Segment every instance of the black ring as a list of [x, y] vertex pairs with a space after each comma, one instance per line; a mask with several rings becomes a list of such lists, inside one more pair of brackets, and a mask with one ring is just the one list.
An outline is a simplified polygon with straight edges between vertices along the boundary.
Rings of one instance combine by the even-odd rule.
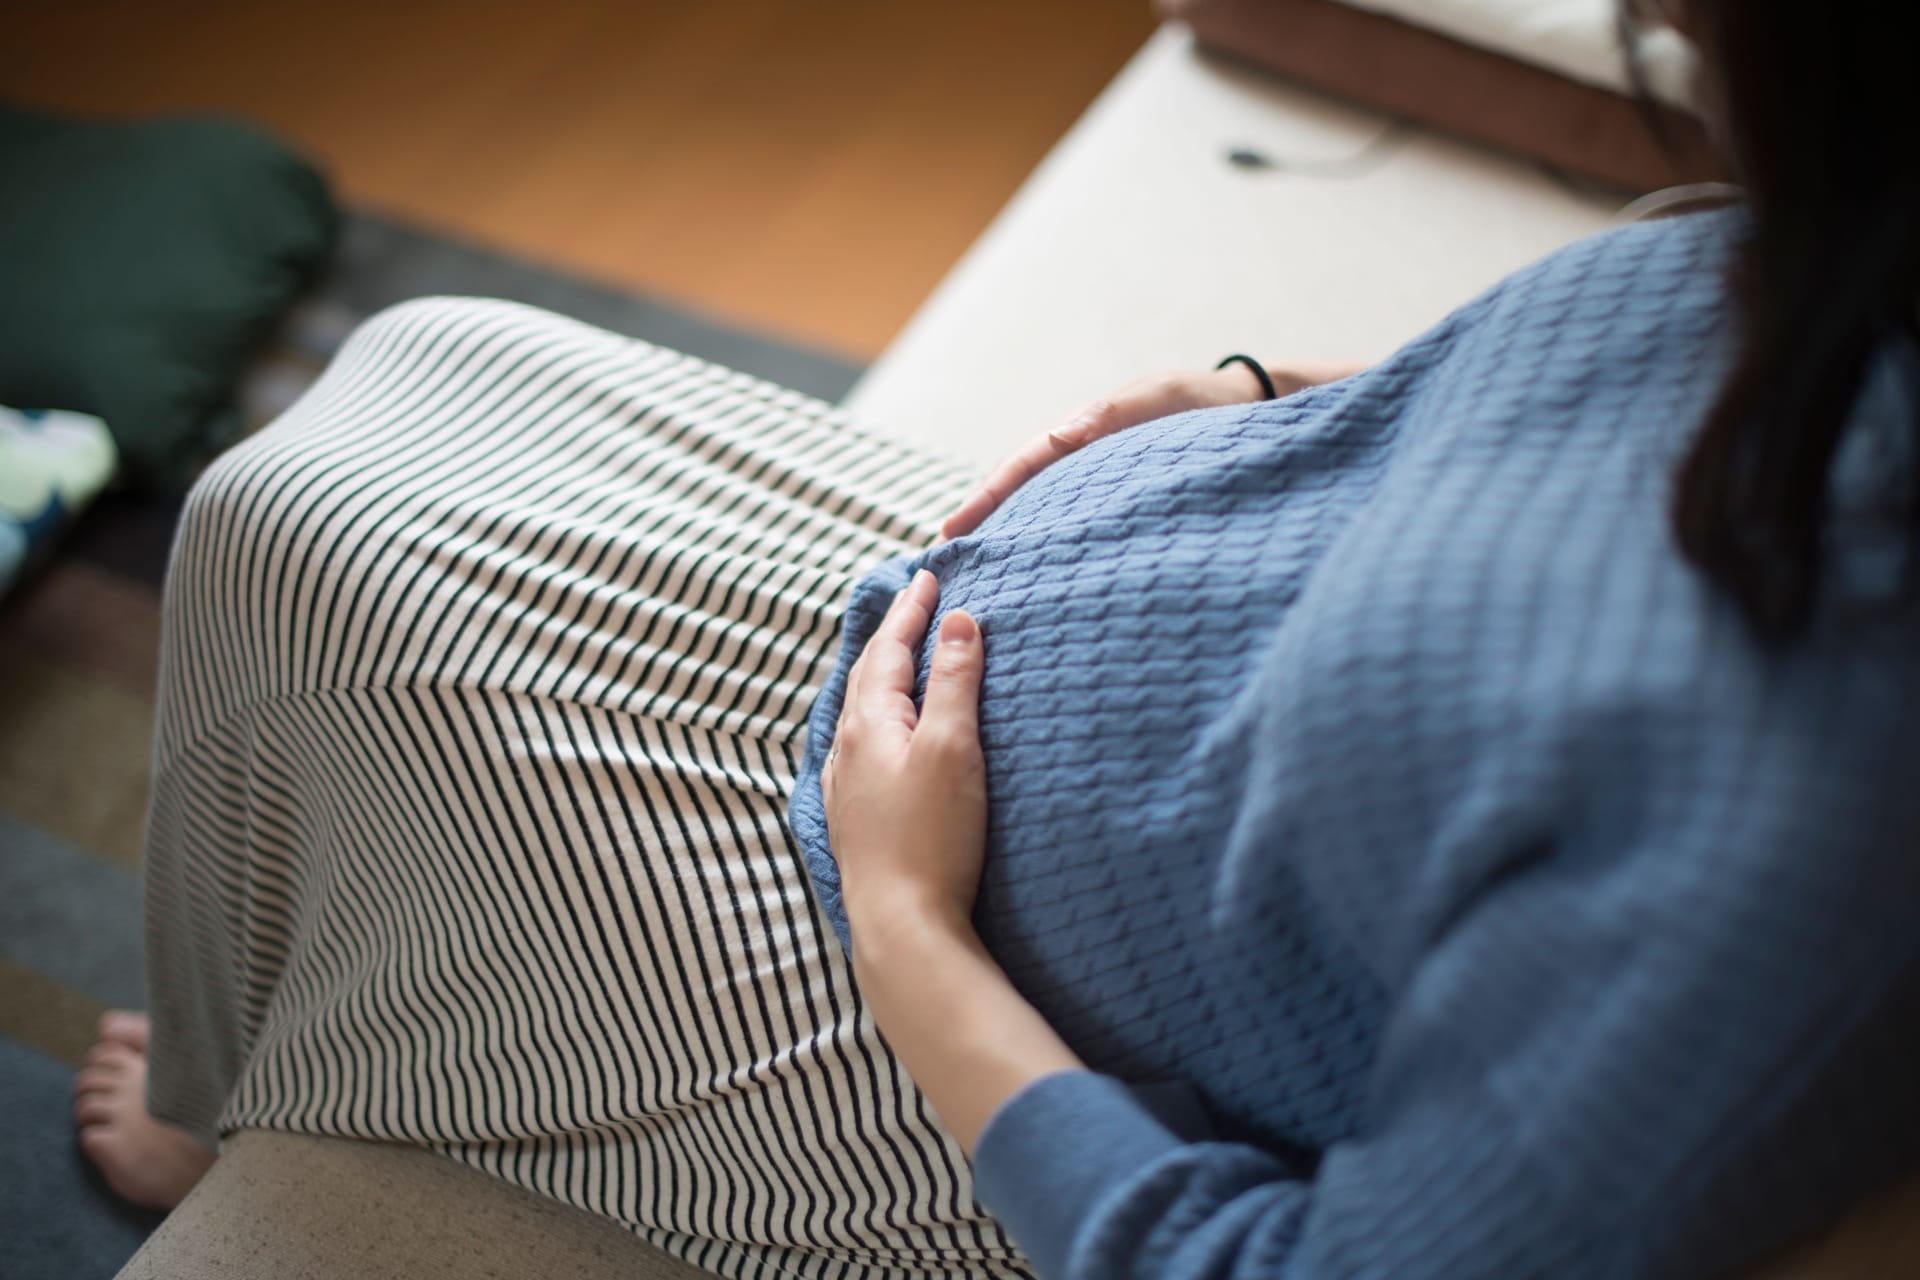
[[1264, 398], [1270, 400], [1279, 398], [1277, 390], [1268, 372], [1260, 363], [1250, 356], [1236, 353], [1226, 356], [1216, 366], [1216, 371], [1223, 370], [1230, 365], [1236, 363], [1244, 364], [1257, 378], [1265, 394]]

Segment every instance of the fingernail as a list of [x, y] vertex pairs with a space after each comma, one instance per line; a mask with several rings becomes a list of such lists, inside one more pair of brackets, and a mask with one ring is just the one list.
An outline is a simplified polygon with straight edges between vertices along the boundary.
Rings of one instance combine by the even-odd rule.
[[934, 575], [928, 570], [923, 568], [916, 573], [913, 584], [915, 587], [919, 586], [922, 580], [934, 581]]
[[972, 643], [979, 636], [978, 627], [972, 618], [966, 612], [954, 611], [945, 616], [941, 624], [938, 641], [943, 644], [963, 645]]

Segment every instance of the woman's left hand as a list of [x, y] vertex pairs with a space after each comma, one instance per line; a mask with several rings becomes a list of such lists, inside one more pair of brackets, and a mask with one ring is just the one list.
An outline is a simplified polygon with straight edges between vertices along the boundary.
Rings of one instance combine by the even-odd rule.
[[968, 614], [955, 610], [943, 620], [933, 654], [925, 696], [917, 712], [912, 697], [918, 653], [938, 601], [939, 585], [933, 574], [922, 569], [896, 599], [851, 670], [834, 741], [821, 777], [831, 841], [858, 950], [860, 934], [897, 918], [968, 930], [984, 857], [987, 783], [978, 730], [978, 703], [985, 648], [978, 626]]
[[1010, 1098], [1045, 1075], [1082, 1068], [1081, 1061], [1016, 989], [987, 951], [971, 921], [984, 855], [987, 812], [985, 770], [978, 732], [978, 703], [985, 648], [974, 619], [957, 610], [943, 618], [921, 708], [912, 701], [917, 655], [938, 601], [938, 581], [922, 570], [895, 601], [850, 673], [843, 709], [822, 779], [831, 842], [851, 932], [856, 982], [887, 1041], [964, 1150], [971, 1154], [992, 1114]]

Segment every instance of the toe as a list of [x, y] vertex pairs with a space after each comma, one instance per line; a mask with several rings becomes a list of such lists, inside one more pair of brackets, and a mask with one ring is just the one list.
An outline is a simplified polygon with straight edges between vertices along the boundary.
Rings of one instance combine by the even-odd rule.
[[123, 1043], [110, 1041], [98, 1044], [89, 1052], [87, 1060], [90, 1064], [109, 1068], [122, 1069], [138, 1061], [142, 1056], [138, 1051]]
[[119, 1042], [103, 1040], [95, 1043], [88, 1051], [83, 1061], [84, 1065], [91, 1067], [123, 1064], [133, 1052], [129, 1047]]
[[80, 1129], [78, 1140], [84, 1154], [97, 1165], [111, 1159], [118, 1146], [109, 1127], [103, 1124], [88, 1124]]
[[120, 1080], [122, 1072], [110, 1067], [92, 1066], [84, 1069], [76, 1075], [74, 1087], [75, 1098], [98, 1092], [103, 1093], [114, 1091]]
[[115, 1117], [117, 1108], [111, 1095], [103, 1092], [91, 1092], [81, 1096], [74, 1105], [74, 1118], [83, 1131], [88, 1127], [107, 1124]]
[[136, 1050], [145, 1050], [149, 1039], [150, 1025], [148, 1014], [127, 1010], [112, 1010], [103, 1014], [99, 1020], [98, 1033], [102, 1040], [124, 1044]]

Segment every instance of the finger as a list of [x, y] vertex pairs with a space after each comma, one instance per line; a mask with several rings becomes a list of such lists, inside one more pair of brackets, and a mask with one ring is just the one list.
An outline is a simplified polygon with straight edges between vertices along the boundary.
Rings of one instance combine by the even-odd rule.
[[984, 661], [984, 644], [978, 625], [968, 613], [956, 609], [942, 620], [932, 656], [921, 717], [919, 734], [932, 734], [938, 741], [953, 746], [976, 750], [978, 743], [978, 701]]
[[922, 569], [915, 573], [908, 585], [898, 593], [878, 627], [877, 634], [885, 635], [916, 649], [924, 636], [939, 597], [938, 579], [932, 572]]
[[1096, 400], [1082, 407], [1063, 424], [1048, 435], [1063, 452], [1070, 452], [1159, 415], [1153, 407], [1157, 398], [1167, 394], [1171, 384], [1169, 375], [1153, 375], [1130, 383], [1113, 396]]
[[848, 679], [842, 700], [842, 707], [836, 732], [842, 727], [858, 701], [863, 676], [868, 664], [868, 655], [871, 651], [873, 639], [887, 618], [898, 605], [907, 588], [903, 588], [896, 592], [874, 633], [869, 635], [868, 639], [849, 671]]
[[866, 654], [864, 647], [861, 653], [849, 670], [846, 686], [843, 692], [840, 713], [836, 722], [835, 731], [836, 739], [844, 730], [848, 719], [857, 701]]
[[897, 597], [875, 631], [858, 663], [861, 669], [858, 687], [852, 692], [850, 708], [852, 715], [902, 723], [910, 728], [918, 720], [911, 696], [918, 650], [938, 598], [938, 581], [932, 574], [922, 569]]
[[1047, 466], [1073, 450], [1073, 446], [1056, 439], [1058, 432], [1050, 432], [1029, 441], [996, 466], [984, 483], [943, 522], [940, 532], [945, 539], [963, 536], [979, 526], [1015, 491]]
[[895, 592], [880, 620], [875, 626], [850, 670], [846, 689], [843, 696], [840, 720], [842, 726], [859, 703], [866, 673], [873, 665], [872, 656], [875, 651], [875, 642], [885, 631], [887, 620], [893, 616], [909, 590], [906, 586]]
[[1083, 406], [1058, 427], [1028, 442], [998, 465], [979, 490], [967, 499], [943, 524], [940, 531], [943, 538], [959, 537], [975, 529], [1016, 490], [1051, 464], [1094, 441], [1161, 414], [1153, 412], [1152, 392], [1166, 380], [1158, 376], [1136, 381], [1112, 398], [1102, 398]]

